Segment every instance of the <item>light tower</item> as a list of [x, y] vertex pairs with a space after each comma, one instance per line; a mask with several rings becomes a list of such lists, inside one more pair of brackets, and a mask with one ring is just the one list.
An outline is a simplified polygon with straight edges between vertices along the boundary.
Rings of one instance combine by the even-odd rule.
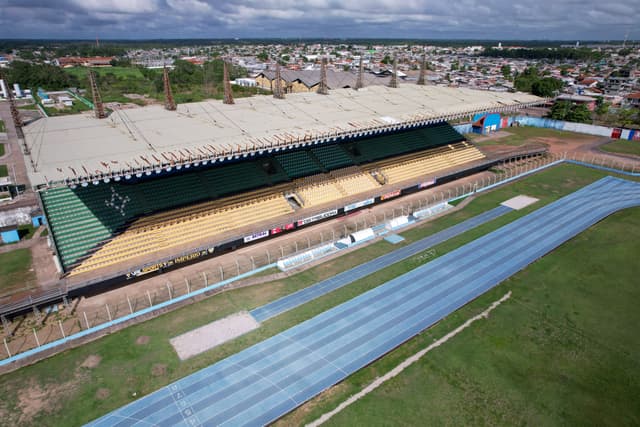
[[165, 101], [164, 105], [166, 110], [175, 111], [177, 108], [172, 92], [169, 76], [167, 65], [163, 65], [163, 77], [164, 91]]
[[93, 100], [95, 116], [99, 119], [103, 119], [106, 118], [106, 114], [104, 108], [98, 88], [95, 76], [92, 70], [89, 70], [88, 76], [91, 88]]
[[393, 64], [393, 69], [391, 79], [389, 85], [389, 87], [393, 88], [397, 88], [398, 86], [397, 73], [397, 55], [394, 55]]
[[18, 138], [23, 140], [23, 148], [24, 154], [29, 154], [29, 150], [24, 139], [24, 134], [22, 129], [23, 123], [18, 110], [15, 104], [15, 102], [11, 88], [11, 85], [6, 78], [0, 68], [0, 80], [4, 81], [7, 89], [6, 92], [8, 101], [9, 101], [10, 110], [16, 132]]
[[357, 80], [355, 86], [356, 90], [360, 89], [364, 87], [363, 78], [363, 55], [361, 52], [360, 59], [358, 73]]
[[279, 62], [276, 63], [275, 78], [275, 87], [273, 93], [274, 98], [279, 99], [284, 99], [285, 95], [282, 87], [282, 83], [280, 66]]
[[326, 95], [328, 94], [327, 75], [327, 58], [323, 57], [321, 61], [321, 66], [320, 81], [319, 86], [317, 92], [319, 94]]
[[420, 68], [420, 72], [419, 77], [417, 83], [419, 85], [425, 85], [426, 83], [426, 53], [422, 56], [422, 60]]
[[224, 93], [224, 97], [223, 104], [233, 104], [235, 103], [233, 98], [231, 86], [229, 76], [228, 68], [226, 58], [223, 61], [223, 77]]

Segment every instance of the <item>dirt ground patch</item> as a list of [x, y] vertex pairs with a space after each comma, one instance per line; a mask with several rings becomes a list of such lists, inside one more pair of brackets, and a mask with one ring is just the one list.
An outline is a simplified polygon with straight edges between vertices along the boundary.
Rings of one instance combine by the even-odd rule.
[[95, 368], [100, 364], [101, 360], [101, 356], [97, 355], [89, 355], [84, 361], [81, 365], [82, 368], [94, 369]]
[[148, 336], [139, 336], [136, 340], [136, 344], [139, 345], [145, 345], [149, 343], [150, 339], [150, 337]]
[[165, 376], [167, 372], [167, 365], [165, 364], [154, 364], [151, 369], [151, 374], [156, 377], [163, 376]]
[[73, 394], [78, 390], [77, 385], [80, 381], [81, 377], [80, 373], [77, 372], [72, 380], [59, 384], [51, 384], [44, 387], [32, 380], [18, 391], [17, 404], [20, 411], [18, 420], [9, 420], [4, 417], [0, 424], [7, 425], [28, 425], [33, 418], [42, 413], [54, 413], [58, 408], [56, 407], [58, 400], [52, 398], [52, 396]]
[[96, 399], [101, 400], [106, 400], [110, 395], [110, 390], [106, 388], [99, 388], [96, 393]]

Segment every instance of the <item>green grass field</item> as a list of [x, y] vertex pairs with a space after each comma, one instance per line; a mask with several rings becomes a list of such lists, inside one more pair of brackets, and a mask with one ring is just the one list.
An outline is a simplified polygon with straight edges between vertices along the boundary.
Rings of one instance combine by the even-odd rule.
[[34, 271], [30, 271], [31, 267], [31, 253], [29, 249], [18, 249], [5, 253], [0, 253], [0, 295], [7, 295], [22, 289], [29, 288], [34, 285], [36, 280]]
[[[133, 392], [139, 397], [305, 320], [430, 260], [420, 254], [266, 322], [257, 330], [187, 361], [180, 362], [168, 342], [169, 338], [238, 311], [251, 309], [396, 248], [384, 240], [286, 279], [227, 292], [105, 337], [85, 346], [68, 351], [36, 364], [0, 377], [0, 388], [5, 391], [5, 398], [0, 401], [0, 414], [7, 423], [14, 425], [79, 425], [133, 400]], [[604, 176], [602, 172], [571, 165], [562, 165], [478, 197], [463, 209], [404, 233], [406, 244], [494, 207], [501, 202], [520, 193], [539, 198], [539, 202], [521, 211], [515, 211], [436, 247], [435, 256], [441, 255]], [[383, 373], [420, 347], [423, 335], [383, 358], [370, 368], [356, 374], [321, 398], [321, 403], [335, 397], [338, 402], [378, 373]], [[477, 300], [443, 321], [440, 325], [456, 325], [472, 312], [482, 311], [495, 294]], [[303, 419], [311, 419], [325, 410], [314, 402], [284, 419], [283, 424], [296, 424]], [[100, 363], [91, 368], [81, 366], [89, 356], [100, 356]], [[147, 345], [135, 344], [139, 337], [149, 337]], [[434, 329], [434, 336], [441, 336], [443, 329]], [[506, 288], [500, 285], [498, 294]], [[612, 239], [621, 238], [611, 233]]]
[[0, 133], [4, 133], [6, 130], [6, 128], [3, 120], [0, 120]]
[[7, 165], [1, 164], [0, 165], [0, 177], [3, 177], [8, 176], [8, 169]]
[[600, 146], [600, 149], [607, 152], [635, 155], [636, 156], [640, 156], [640, 141], [615, 140], [604, 145]]
[[3, 156], [5, 153], [5, 145], [4, 143], [0, 143], [0, 156]]
[[500, 145], [521, 146], [532, 141], [530, 139], [538, 137], [544, 138], [575, 139], [582, 136], [573, 132], [564, 131], [560, 131], [552, 129], [531, 127], [527, 126], [520, 127], [511, 127], [500, 130], [511, 135], [476, 141], [483, 138], [482, 136], [475, 134], [467, 134], [466, 136], [479, 146], [496, 145]]
[[[143, 79], [144, 78], [137, 67], [92, 67], [91, 70], [95, 73], [99, 75], [113, 74], [117, 77], [130, 77]], [[88, 73], [89, 68], [85, 67], [73, 67], [69, 68], [65, 68], [64, 71], [70, 74], [75, 76], [80, 79], [86, 78]]]

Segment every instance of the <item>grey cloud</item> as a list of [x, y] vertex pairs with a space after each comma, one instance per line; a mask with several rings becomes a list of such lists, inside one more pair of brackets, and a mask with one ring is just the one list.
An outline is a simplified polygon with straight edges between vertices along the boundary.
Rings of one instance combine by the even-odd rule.
[[92, 38], [98, 35], [102, 38], [241, 38], [292, 37], [450, 38], [559, 39], [622, 39], [629, 30], [631, 39], [640, 39], [640, 32], [634, 25], [634, 17], [640, 16], [640, 3], [623, 0], [598, 1], [594, 0], [576, 1], [540, 0], [536, 1], [484, 0], [439, 1], [433, 0], [374, 0], [370, 1], [306, 0], [235, 0], [229, 1], [205, 0], [0, 0], [0, 38]]

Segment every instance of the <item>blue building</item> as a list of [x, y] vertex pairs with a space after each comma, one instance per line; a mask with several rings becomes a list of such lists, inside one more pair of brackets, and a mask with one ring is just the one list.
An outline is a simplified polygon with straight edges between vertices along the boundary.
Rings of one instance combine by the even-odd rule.
[[18, 227], [19, 226], [15, 225], [10, 226], [0, 227], [0, 240], [4, 243], [13, 243], [19, 241], [20, 239], [18, 231]]

